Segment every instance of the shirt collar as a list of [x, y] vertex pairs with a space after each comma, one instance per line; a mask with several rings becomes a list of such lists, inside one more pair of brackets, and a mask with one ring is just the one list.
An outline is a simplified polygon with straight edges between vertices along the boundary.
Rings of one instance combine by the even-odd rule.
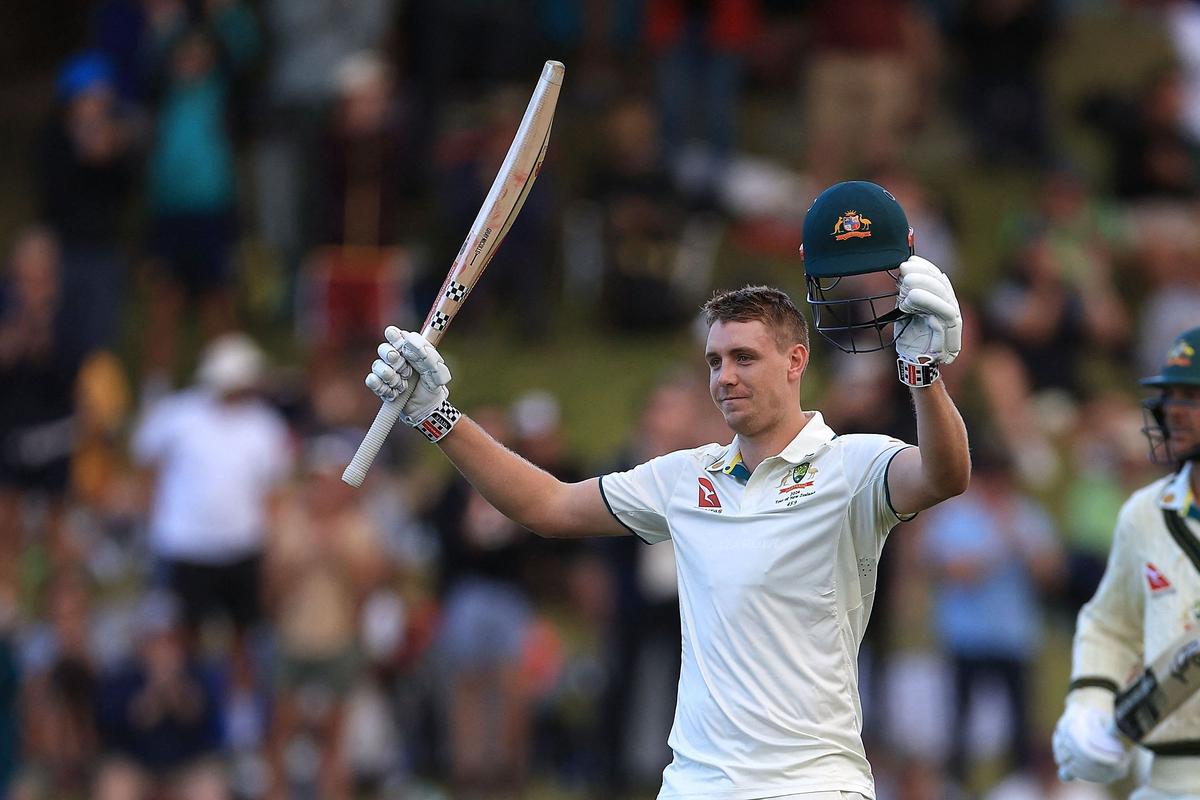
[[1190, 461], [1184, 464], [1171, 481], [1167, 485], [1160, 500], [1160, 506], [1165, 509], [1174, 510], [1182, 516], [1188, 516], [1196, 506], [1196, 499], [1192, 490], [1191, 481], [1191, 472], [1194, 463]]
[[[818, 449], [833, 439], [837, 434], [825, 423], [819, 411], [804, 412], [808, 421], [788, 445], [775, 457], [793, 465], [797, 465], [814, 455]], [[711, 472], [719, 471], [739, 477], [741, 472], [745, 472], [745, 477], [749, 478], [749, 473], [742, 461], [739, 439], [737, 435], [706, 469]]]

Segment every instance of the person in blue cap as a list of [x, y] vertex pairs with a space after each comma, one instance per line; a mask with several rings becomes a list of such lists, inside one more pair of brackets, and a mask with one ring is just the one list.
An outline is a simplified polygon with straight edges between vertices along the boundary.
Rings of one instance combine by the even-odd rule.
[[40, 143], [39, 173], [40, 217], [58, 236], [62, 251], [63, 315], [62, 334], [66, 342], [82, 353], [115, 347], [120, 331], [120, 318], [128, 259], [123, 244], [126, 216], [138, 166], [134, 126], [119, 102], [114, 89], [114, 73], [111, 63], [99, 52], [87, 51], [69, 58], [59, 70], [56, 86], [59, 103]]

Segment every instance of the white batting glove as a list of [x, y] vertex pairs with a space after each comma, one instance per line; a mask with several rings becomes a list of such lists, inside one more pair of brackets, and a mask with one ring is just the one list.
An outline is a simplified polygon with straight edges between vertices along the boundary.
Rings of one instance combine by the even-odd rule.
[[[1131, 764], [1132, 755], [1125, 743], [1113, 730], [1113, 717], [1110, 694], [1105, 708], [1103, 703], [1083, 702], [1077, 699], [1069, 700], [1065, 711], [1056, 726], [1052, 740], [1053, 751], [1060, 779], [1066, 781], [1077, 779], [1098, 783], [1111, 783], [1125, 777]], [[1088, 690], [1078, 690], [1072, 693], [1072, 698], [1081, 693]]]
[[937, 267], [926, 259], [913, 255], [901, 264], [897, 308], [909, 316], [897, 324], [903, 326], [896, 343], [900, 381], [910, 386], [928, 386], [938, 379], [939, 373], [938, 366], [951, 363], [960, 353], [962, 341], [962, 319], [959, 304], [949, 278]]
[[404, 423], [421, 431], [432, 441], [437, 441], [447, 434], [462, 414], [448, 402], [449, 391], [447, 385], [451, 379], [451, 373], [437, 350], [421, 334], [402, 330], [390, 325], [385, 331], [386, 341], [378, 346], [379, 358], [372, 364], [372, 372], [366, 378], [366, 385], [383, 400], [390, 402], [403, 401], [400, 418]]

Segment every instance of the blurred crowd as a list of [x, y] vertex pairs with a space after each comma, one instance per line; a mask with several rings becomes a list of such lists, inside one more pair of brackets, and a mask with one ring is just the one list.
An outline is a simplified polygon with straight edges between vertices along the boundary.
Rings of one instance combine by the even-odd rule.
[[[970, 491], [892, 532], [861, 664], [866, 741], [883, 800], [1107, 798], [1104, 789], [1057, 783], [1046, 741], [1065, 692], [1073, 617], [1101, 577], [1118, 506], [1151, 477], [1134, 378], [1157, 372], [1170, 339], [1200, 321], [1200, 3], [1185, 0], [614, 0], [440, 0], [94, 0], [83, 36], [46, 81], [39, 127], [4, 162], [29, 164], [28, 213], [0, 248], [0, 796], [9, 798], [652, 798], [665, 763], [681, 646], [672, 549], [633, 539], [545, 543], [508, 521], [404, 431], [396, 431], [362, 491], [339, 480], [376, 407], [362, 383], [384, 325], [418, 326], [503, 159], [543, 60], [563, 60], [568, 71], [545, 169], [453, 335], [503, 341], [513, 356], [552, 341], [683, 342], [696, 356], [645, 373], [617, 452], [574, 452], [564, 387], [551, 371], [504, 402], [465, 408], [498, 439], [563, 479], [577, 479], [730, 436], [707, 395], [694, 314], [711, 290], [755, 280], [802, 292], [797, 246], [806, 205], [829, 182], [874, 179], [896, 193], [916, 231], [916, 247], [959, 285], [967, 328], [962, 357], [943, 372], [971, 430], [976, 469]], [[886, 354], [846, 356], [819, 345], [803, 399], [840, 432], [877, 431], [915, 441], [910, 403]], [[1060, 53], [1103, 50], [1100, 20], [1156, 43], [1146, 66], [1064, 95]]]

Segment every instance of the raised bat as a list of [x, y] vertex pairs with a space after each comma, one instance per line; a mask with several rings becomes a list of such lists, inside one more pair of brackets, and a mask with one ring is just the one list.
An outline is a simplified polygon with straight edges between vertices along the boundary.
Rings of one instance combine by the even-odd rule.
[[[545, 156], [565, 69], [561, 62], [547, 60], [515, 136], [496, 177], [450, 269], [443, 285], [421, 329], [422, 335], [436, 346], [466, 298], [473, 289], [510, 228], [529, 193]], [[355, 487], [361, 486], [372, 463], [415, 386], [409, 392], [393, 401], [385, 401], [342, 477], [343, 481]]]

